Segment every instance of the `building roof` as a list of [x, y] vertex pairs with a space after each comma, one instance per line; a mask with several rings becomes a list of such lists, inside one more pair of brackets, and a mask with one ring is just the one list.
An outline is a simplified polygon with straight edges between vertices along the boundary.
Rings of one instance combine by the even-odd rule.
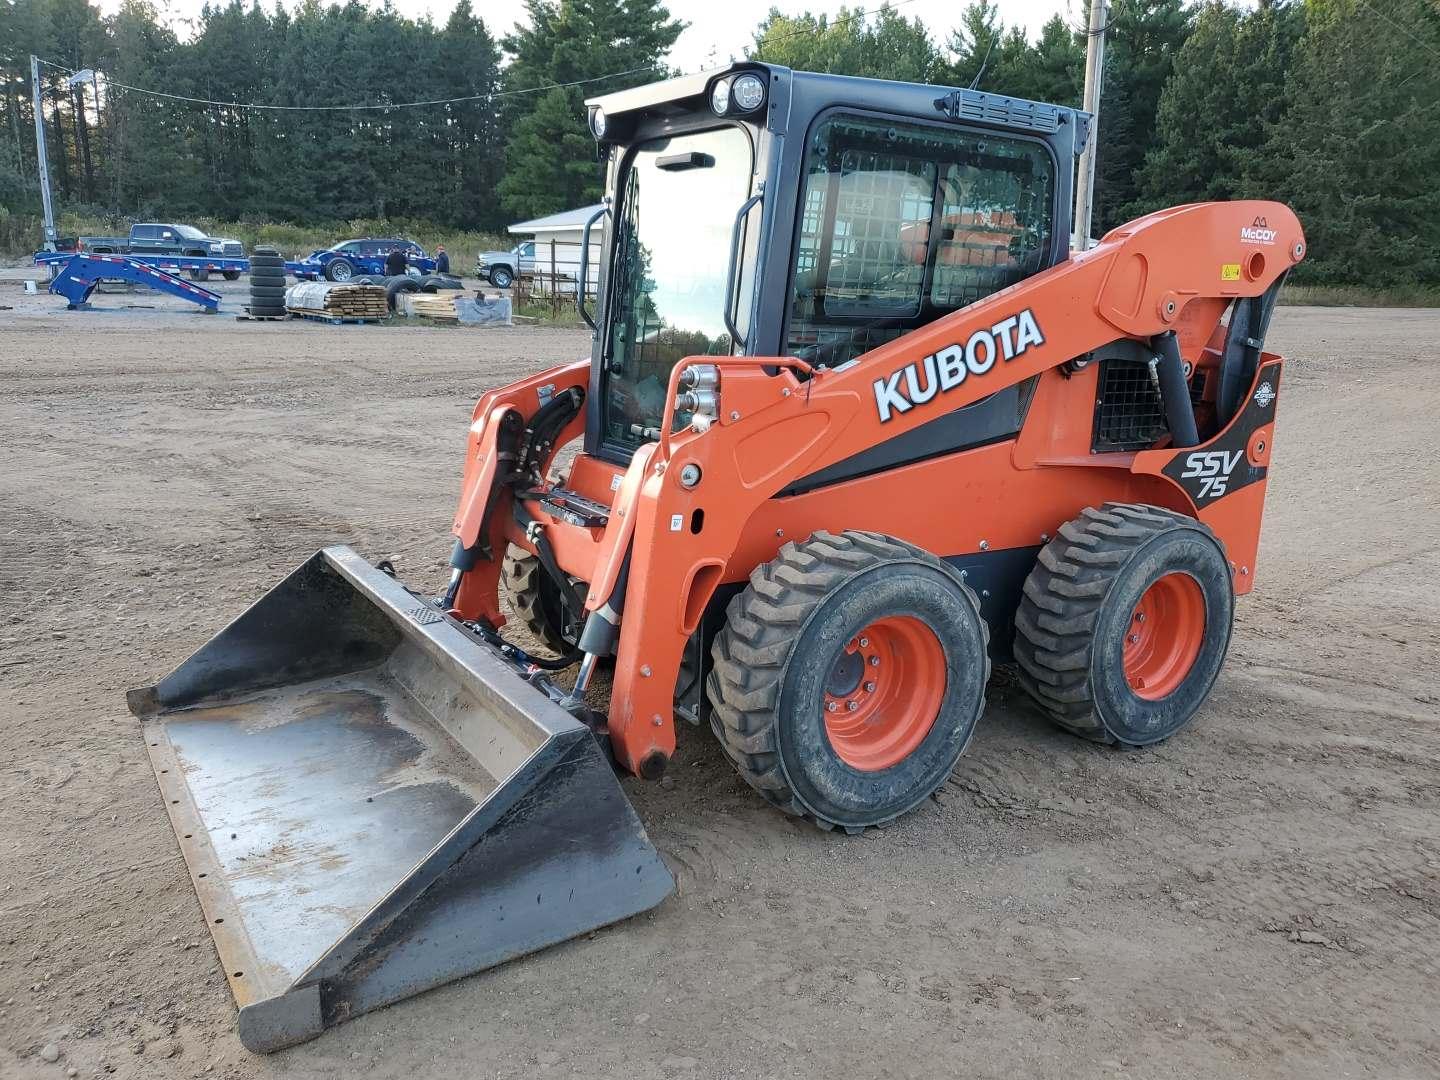
[[551, 231], [581, 229], [593, 214], [602, 209], [603, 203], [589, 206], [565, 211], [531, 220], [510, 225], [507, 230], [512, 234], [528, 234]]

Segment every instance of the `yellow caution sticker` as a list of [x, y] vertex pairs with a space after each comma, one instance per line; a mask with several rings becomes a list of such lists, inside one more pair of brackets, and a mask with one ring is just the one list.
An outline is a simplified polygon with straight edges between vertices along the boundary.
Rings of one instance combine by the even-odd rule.
[[1237, 281], [1240, 277], [1240, 264], [1236, 263], [1222, 264], [1221, 271], [1221, 281]]

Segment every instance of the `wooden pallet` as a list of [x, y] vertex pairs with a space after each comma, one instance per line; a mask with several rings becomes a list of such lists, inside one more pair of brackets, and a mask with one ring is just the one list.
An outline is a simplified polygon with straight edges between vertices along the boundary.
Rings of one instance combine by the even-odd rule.
[[287, 309], [293, 313], [367, 320], [374, 320], [388, 317], [389, 311], [385, 288], [373, 285], [349, 285], [330, 283], [313, 283], [294, 286], [287, 293]]
[[290, 309], [291, 316], [311, 321], [324, 323], [332, 325], [377, 323], [383, 321], [382, 317], [376, 316], [365, 316], [343, 315], [332, 312], [294, 309]]
[[250, 314], [248, 313], [235, 316], [236, 321], [289, 321], [290, 314], [275, 316], [258, 316]]

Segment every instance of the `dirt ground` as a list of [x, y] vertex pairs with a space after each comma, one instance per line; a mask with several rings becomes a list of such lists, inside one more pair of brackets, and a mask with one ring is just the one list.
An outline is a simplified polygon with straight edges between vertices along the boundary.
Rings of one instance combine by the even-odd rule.
[[542, 329], [477, 330], [239, 323], [148, 294], [99, 297], [104, 310], [67, 314], [54, 297], [22, 295], [13, 271], [0, 284], [0, 1077], [747, 1077], [1437, 1077], [1440, 1064], [1440, 491], [1433, 451], [1440, 435], [1440, 312], [1284, 308], [1270, 338], [1289, 357], [1257, 591], [1241, 603], [1230, 660], [1202, 717], [1179, 737], [1148, 752], [1116, 753], [1065, 736], [1027, 708], [1013, 680], [997, 674], [981, 730], [950, 782], [917, 814], [860, 838], [826, 834], [772, 812], [738, 779], [708, 733], [685, 728], [670, 785], [625, 784], [680, 890], [648, 915], [361, 1018], [294, 1049], [262, 1059], [239, 1047], [231, 1001], [123, 693], [160, 675], [324, 542], [347, 542], [374, 559], [392, 555], [412, 585], [439, 586], [468, 412], [482, 389], [586, 350], [582, 334]]

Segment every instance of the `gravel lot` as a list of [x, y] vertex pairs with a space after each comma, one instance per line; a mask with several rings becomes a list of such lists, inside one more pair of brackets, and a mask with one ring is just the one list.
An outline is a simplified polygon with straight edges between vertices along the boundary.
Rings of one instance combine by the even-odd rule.
[[[413, 585], [440, 584], [468, 414], [481, 390], [587, 350], [576, 331], [254, 324], [201, 314], [155, 293], [102, 294], [97, 311], [69, 314], [55, 297], [23, 295], [13, 270], [0, 283], [0, 1077], [517, 1077], [1338, 1077], [1440, 1076], [1440, 472], [1432, 456], [1440, 431], [1440, 312], [1284, 308], [1270, 342], [1289, 356], [1257, 592], [1242, 603], [1231, 657], [1204, 715], [1178, 738], [1148, 752], [1116, 753], [1068, 738], [1031, 711], [1006, 673], [997, 674], [980, 734], [938, 798], [894, 827], [857, 838], [825, 834], [772, 812], [737, 778], [707, 732], [684, 729], [671, 785], [624, 785], [681, 887], [651, 914], [381, 1011], [277, 1056], [255, 1058], [238, 1046], [232, 1004], [123, 693], [164, 672], [324, 542], [346, 542], [373, 558], [392, 556]], [[220, 287], [235, 312], [245, 283]]]

